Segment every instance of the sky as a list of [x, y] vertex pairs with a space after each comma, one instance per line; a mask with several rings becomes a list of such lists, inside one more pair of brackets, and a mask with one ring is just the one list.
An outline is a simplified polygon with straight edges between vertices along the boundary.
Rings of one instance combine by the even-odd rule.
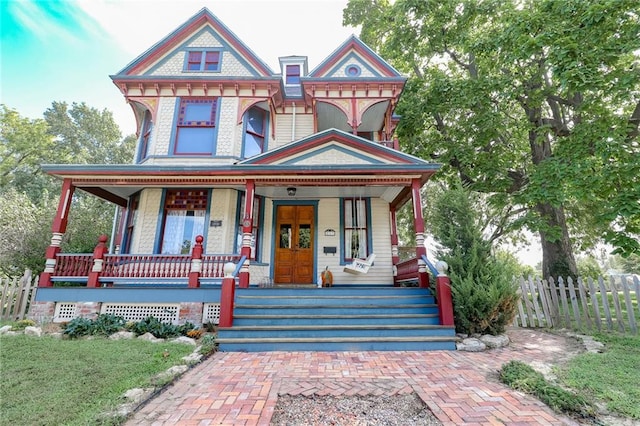
[[348, 0], [255, 0], [249, 1], [215, 0], [0, 0], [0, 103], [18, 111], [23, 117], [41, 118], [54, 101], [81, 102], [100, 110], [106, 109], [111, 111], [124, 136], [136, 132], [134, 116], [124, 97], [108, 76], [115, 74], [202, 9], [206, 7], [278, 74], [279, 70], [278, 57], [293, 55], [308, 56], [309, 70], [318, 65], [352, 34], [358, 34], [358, 29], [342, 27], [342, 12]]

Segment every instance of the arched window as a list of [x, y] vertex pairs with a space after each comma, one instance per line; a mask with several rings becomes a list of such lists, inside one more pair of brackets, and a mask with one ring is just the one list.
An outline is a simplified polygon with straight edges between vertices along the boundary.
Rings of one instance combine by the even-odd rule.
[[267, 112], [261, 108], [254, 106], [245, 113], [244, 122], [245, 127], [242, 154], [242, 158], [248, 158], [263, 153], [266, 146], [267, 124]]

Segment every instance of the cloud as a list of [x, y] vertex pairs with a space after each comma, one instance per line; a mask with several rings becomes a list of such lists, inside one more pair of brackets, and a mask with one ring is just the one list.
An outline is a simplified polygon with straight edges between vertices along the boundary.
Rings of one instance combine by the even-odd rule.
[[61, 43], [68, 44], [72, 46], [85, 43], [94, 37], [101, 35], [94, 25], [95, 22], [75, 6], [74, 2], [55, 2], [51, 1], [40, 2], [33, 0], [9, 1], [7, 11], [13, 18], [17, 27], [32, 37], [37, 38], [42, 44]]

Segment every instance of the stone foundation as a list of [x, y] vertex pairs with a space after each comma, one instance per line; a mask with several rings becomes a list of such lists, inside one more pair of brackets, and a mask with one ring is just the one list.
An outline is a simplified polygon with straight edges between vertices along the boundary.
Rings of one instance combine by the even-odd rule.
[[32, 320], [39, 324], [48, 323], [52, 322], [55, 312], [55, 302], [32, 302], [28, 313], [27, 318]]
[[197, 302], [192, 302], [188, 303], [180, 303], [179, 319], [179, 323], [182, 324], [189, 322], [199, 327], [203, 322], [203, 310], [204, 304]]

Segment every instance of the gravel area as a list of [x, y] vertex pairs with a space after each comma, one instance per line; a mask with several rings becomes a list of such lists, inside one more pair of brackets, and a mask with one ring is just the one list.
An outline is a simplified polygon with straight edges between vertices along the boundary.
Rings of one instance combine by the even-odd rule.
[[326, 425], [339, 426], [370, 426], [443, 425], [416, 394], [403, 394], [390, 396], [360, 395], [336, 397], [332, 396], [323, 396], [283, 395], [278, 398], [271, 421], [271, 426], [322, 426]]

